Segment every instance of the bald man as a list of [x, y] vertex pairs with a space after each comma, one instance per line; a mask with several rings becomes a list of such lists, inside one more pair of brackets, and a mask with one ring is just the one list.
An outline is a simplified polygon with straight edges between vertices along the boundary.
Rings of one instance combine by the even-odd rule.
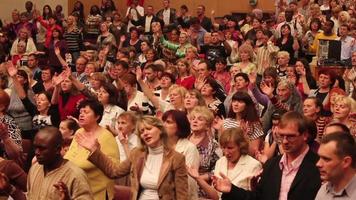
[[63, 140], [62, 136], [58, 129], [54, 127], [46, 127], [39, 130], [35, 137], [34, 142], [35, 156], [36, 154], [37, 162], [31, 168], [28, 175], [27, 186], [27, 192], [28, 190], [27, 199], [30, 200], [61, 199], [90, 200], [94, 199], [85, 173], [78, 167], [69, 161], [64, 159], [60, 153]]

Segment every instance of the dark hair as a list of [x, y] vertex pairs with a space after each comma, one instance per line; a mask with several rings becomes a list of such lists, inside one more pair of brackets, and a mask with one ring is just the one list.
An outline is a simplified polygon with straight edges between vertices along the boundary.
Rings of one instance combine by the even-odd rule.
[[336, 78], [334, 74], [331, 70], [327, 69], [323, 69], [319, 70], [319, 77], [321, 74], [326, 75], [330, 77], [331, 85], [330, 83], [330, 88], [333, 86], [336, 80]]
[[[51, 7], [49, 5], [45, 5], [43, 6], [43, 10], [42, 17], [45, 19], [49, 19], [49, 17], [53, 16], [53, 12]], [[49, 13], [47, 14], [44, 12], [46, 7], [49, 9]]]
[[107, 102], [111, 105], [117, 105], [118, 101], [117, 103], [118, 97], [118, 93], [117, 89], [114, 85], [110, 83], [107, 83], [102, 85], [103, 89], [109, 94], [109, 102]]
[[[90, 15], [98, 15], [99, 14], [100, 16], [100, 8], [96, 5], [92, 5], [90, 9]], [[96, 11], [92, 9], [96, 8]]]
[[331, 26], [332, 29], [334, 26], [334, 21], [329, 18], [328, 20], [327, 18], [325, 22], [327, 22], [331, 23], [332, 28]]
[[326, 125], [324, 130], [328, 127], [336, 126], [340, 128], [344, 132], [350, 133], [350, 129], [343, 123], [337, 122], [334, 122], [330, 123]]
[[191, 130], [190, 129], [190, 124], [186, 113], [182, 111], [176, 110], [171, 110], [167, 111], [163, 114], [162, 119], [165, 122], [170, 116], [175, 123], [176, 123], [177, 127], [177, 131], [176, 136], [177, 134], [178, 138], [187, 138], [190, 134]]
[[51, 78], [53, 76], [55, 72], [53, 68], [49, 66], [47, 66], [47, 65], [43, 67], [42, 70], [42, 71], [45, 70], [50, 70], [50, 72]]
[[28, 73], [27, 75], [26, 71], [22, 70], [18, 70], [18, 73], [17, 74], [23, 77], [23, 78], [28, 82], [24, 83], [23, 87], [25, 91], [26, 93], [29, 88], [29, 82]]
[[63, 121], [67, 123], [68, 130], [69, 129], [73, 131], [73, 134], [80, 128], [78, 124], [75, 120], [71, 119], [67, 119]]
[[59, 40], [63, 39], [63, 35], [62, 30], [56, 27], [52, 30], [52, 38], [51, 36], [52, 40], [53, 43], [53, 32], [55, 31], [59, 33], [58, 39], [61, 39]]
[[118, 65], [120, 65], [124, 68], [122, 69], [128, 70], [129, 69], [129, 65], [126, 61], [118, 60], [117, 60], [114, 65], [117, 66]]
[[296, 59], [296, 62], [298, 62], [298, 61], [302, 63], [304, 67], [306, 74], [306, 79], [309, 86], [309, 87], [314, 88], [316, 88], [316, 82], [312, 74], [309, 63], [305, 58], [300, 58]]
[[309, 26], [309, 30], [311, 30], [312, 24], [315, 23], [318, 25], [318, 29], [320, 29], [322, 25], [322, 24], [319, 18], [313, 18], [310, 23]]
[[318, 114], [322, 113], [323, 109], [323, 105], [321, 101], [316, 97], [307, 97], [304, 101], [308, 99], [313, 100], [317, 108], [321, 109], [320, 110]]
[[299, 134], [302, 134], [306, 132], [308, 128], [305, 117], [300, 113], [296, 111], [289, 111], [283, 115], [279, 124], [279, 127], [282, 128], [286, 127], [288, 124], [292, 123], [296, 125], [297, 125]]
[[306, 117], [305, 122], [306, 120], [307, 131], [308, 135], [307, 142], [309, 145], [312, 145], [316, 138], [317, 134], [318, 131], [317, 126], [314, 120], [308, 119]]
[[356, 147], [355, 140], [351, 134], [347, 132], [337, 132], [326, 135], [325, 134], [321, 140], [321, 144], [326, 144], [330, 142], [335, 142], [336, 144], [336, 149], [335, 153], [339, 158], [343, 158], [344, 157], [349, 156], [353, 159], [351, 164], [352, 168], [356, 168]]
[[38, 132], [39, 134], [39, 132], [47, 134], [51, 136], [51, 138], [54, 138], [55, 139], [55, 143], [56, 147], [57, 148], [61, 149], [63, 141], [63, 137], [61, 133], [58, 128], [57, 128], [53, 126], [45, 126], [47, 127], [40, 128]]
[[227, 64], [227, 60], [222, 57], [219, 57], [215, 59], [215, 63], [220, 63], [226, 65]]
[[[284, 24], [282, 25], [280, 30], [284, 29], [283, 28], [287, 27], [288, 28], [290, 32], [288, 36], [288, 37], [292, 36], [291, 33], [291, 28], [289, 24]], [[281, 31], [281, 32], [282, 32], [283, 31]]]
[[204, 85], [207, 84], [209, 84], [212, 88], [214, 92], [213, 96], [218, 99], [222, 102], [224, 102], [225, 98], [226, 98], [226, 96], [224, 92], [224, 90], [220, 84], [214, 79], [210, 77], [208, 77], [205, 82]]
[[171, 81], [173, 85], [176, 81], [176, 79], [174, 75], [168, 72], [163, 72], [161, 76], [161, 78], [164, 77], [168, 77]]
[[180, 6], [180, 8], [185, 10], [188, 11], [189, 11], [187, 6], [184, 4]]
[[156, 72], [160, 71], [158, 66], [155, 64], [149, 64], [145, 66], [144, 69], [151, 69], [154, 71], [152, 72]]
[[122, 80], [123, 81], [128, 83], [129, 85], [134, 86], [135, 86], [137, 82], [136, 80], [136, 76], [134, 74], [130, 73], [127, 74], [121, 78]]
[[242, 77], [246, 82], [250, 82], [249, 78], [247, 74], [242, 72], [237, 73], [234, 77], [234, 79], [235, 81], [237, 77]]
[[[250, 96], [247, 92], [241, 91], [237, 91], [232, 97], [232, 101], [230, 102], [237, 101], [244, 102], [246, 105], [244, 111], [242, 111], [241, 116], [242, 119], [246, 121], [253, 122], [259, 121], [259, 118], [258, 113], [256, 109], [255, 104]], [[236, 113], [234, 113], [232, 107], [232, 102], [230, 105], [230, 111], [228, 115], [228, 117], [232, 118], [236, 118]]]
[[79, 110], [86, 107], [87, 106], [93, 111], [96, 116], [99, 116], [97, 123], [99, 123], [101, 121], [104, 109], [102, 104], [97, 100], [92, 98], [88, 98], [90, 99], [85, 99], [80, 102], [78, 108]]

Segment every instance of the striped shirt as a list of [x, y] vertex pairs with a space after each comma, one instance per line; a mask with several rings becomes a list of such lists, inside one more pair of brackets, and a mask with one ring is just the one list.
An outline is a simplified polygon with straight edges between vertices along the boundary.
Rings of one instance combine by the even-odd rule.
[[268, 42], [266, 46], [259, 47], [257, 50], [256, 58], [257, 70], [257, 74], [262, 75], [265, 69], [265, 68], [270, 67], [275, 65], [275, 57], [279, 49], [278, 47], [272, 44], [272, 42]]
[[66, 31], [63, 36], [66, 42], [69, 52], [79, 52], [81, 48], [83, 40], [83, 37], [81, 32], [78, 28], [74, 28], [71, 32]]
[[224, 129], [235, 128], [240, 127], [243, 131], [245, 135], [250, 139], [248, 140], [255, 140], [263, 136], [264, 134], [262, 127], [262, 124], [259, 122], [251, 122], [242, 120], [238, 121], [234, 119], [230, 118], [228, 118], [223, 121], [223, 127]]

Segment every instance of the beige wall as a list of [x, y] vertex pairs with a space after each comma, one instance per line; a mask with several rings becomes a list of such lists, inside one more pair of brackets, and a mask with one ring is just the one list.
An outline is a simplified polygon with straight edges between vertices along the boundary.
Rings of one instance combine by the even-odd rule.
[[[16, 9], [20, 11], [21, 12], [25, 11], [25, 2], [28, 0], [0, 0], [0, 17], [2, 20], [6, 20], [11, 21], [11, 14], [12, 10]], [[32, 0], [32, 2], [35, 2], [36, 8], [42, 12], [43, 5], [49, 4], [54, 11], [56, 5], [62, 5], [63, 9], [63, 13], [66, 15], [68, 11], [68, 0]]]

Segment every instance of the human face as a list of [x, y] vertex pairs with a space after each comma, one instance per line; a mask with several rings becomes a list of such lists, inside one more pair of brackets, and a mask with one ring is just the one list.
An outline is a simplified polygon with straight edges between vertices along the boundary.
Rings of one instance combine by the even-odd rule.
[[28, 82], [25, 78], [25, 77], [22, 76], [18, 74], [16, 75], [17, 79], [21, 85], [23, 85]]
[[181, 44], [185, 44], [187, 40], [187, 35], [185, 33], [181, 33], [179, 37], [179, 43]]
[[135, 126], [128, 118], [128, 117], [123, 116], [125, 117], [119, 117], [117, 121], [117, 127], [120, 132], [124, 135], [128, 135], [134, 132]]
[[222, 150], [224, 155], [229, 163], [237, 163], [241, 155], [240, 150], [237, 144], [231, 141], [226, 144], [227, 145], [222, 146]]
[[238, 90], [243, 90], [247, 89], [247, 87], [249, 84], [250, 83], [246, 81], [243, 77], [239, 76], [238, 75], [235, 79], [235, 89]]
[[288, 26], [284, 26], [281, 31], [282, 33], [282, 35], [289, 35], [291, 31], [290, 30]]
[[42, 70], [41, 75], [41, 77], [42, 81], [46, 82], [51, 80], [51, 73], [49, 69], [45, 70]]
[[84, 106], [86, 107], [81, 108], [79, 112], [80, 112], [79, 117], [79, 125], [82, 127], [92, 126], [93, 124], [97, 124], [97, 120], [98, 120], [100, 116], [96, 116], [94, 112], [89, 106]]
[[252, 25], [254, 29], [256, 29], [260, 28], [261, 24], [257, 19], [254, 19]]
[[301, 72], [305, 69], [303, 63], [301, 61], [297, 61], [295, 64], [295, 69], [297, 73], [297, 74], [301, 74]]
[[239, 113], [243, 112], [246, 108], [246, 103], [242, 101], [234, 100], [233, 100], [231, 104], [232, 109], [234, 113]]
[[214, 45], [215, 44], [219, 43], [219, 33], [214, 32], [214, 33], [211, 34], [211, 41]]
[[206, 97], [210, 97], [213, 96], [214, 92], [214, 90], [212, 86], [210, 84], [206, 83], [205, 83], [201, 89], [201, 94]]
[[165, 8], [169, 8], [169, 0], [164, 0], [163, 3], [163, 7]]
[[341, 37], [347, 36], [349, 31], [348, 32], [348, 28], [344, 26], [340, 26], [339, 29], [339, 33]]
[[282, 145], [282, 147], [287, 156], [291, 156], [295, 158], [296, 157], [302, 153], [303, 149], [303, 147], [305, 147], [307, 139], [307, 134], [303, 133], [299, 133], [298, 129], [298, 125], [294, 122], [288, 122], [284, 128], [278, 127], [277, 130], [278, 140]]
[[137, 39], [138, 38], [138, 34], [137, 31], [131, 31], [130, 34], [131, 39]]
[[334, 182], [338, 181], [343, 175], [347, 165], [345, 163], [344, 158], [340, 158], [336, 153], [337, 149], [335, 141], [332, 141], [325, 144], [321, 144], [318, 150], [318, 154], [320, 157], [319, 161], [315, 164], [318, 168], [320, 173], [320, 177], [322, 181], [329, 181], [333, 183]]
[[206, 119], [202, 114], [196, 113], [192, 113], [190, 117], [190, 127], [193, 133], [194, 132], [203, 132], [207, 131], [209, 127]]
[[290, 90], [285, 86], [281, 86], [277, 87], [277, 94], [279, 97], [281, 101], [287, 101], [289, 98], [291, 94]]
[[146, 42], [142, 42], [140, 46], [140, 48], [142, 52], [146, 52], [149, 48], [148, 44]]
[[197, 15], [199, 16], [204, 14], [204, 10], [202, 6], [198, 6], [197, 9]]
[[44, 112], [48, 110], [50, 106], [51, 105], [49, 100], [45, 94], [39, 94], [36, 99], [37, 110], [41, 113], [42, 112]]
[[315, 22], [311, 24], [311, 30], [315, 30], [315, 31], [319, 30], [319, 26], [317, 22], [316, 24]]
[[180, 74], [187, 74], [188, 70], [187, 66], [183, 63], [185, 62], [178, 62], [177, 65], [178, 70]]
[[101, 81], [98, 80], [93, 78], [90, 78], [89, 83], [90, 81], [90, 86], [95, 90], [99, 90], [101, 86]]
[[36, 61], [38, 60], [33, 57], [35, 56], [29, 56], [28, 59], [28, 66], [31, 70], [32, 69], [36, 67], [37, 67], [38, 62]]
[[215, 64], [216, 70], [216, 72], [221, 72], [225, 71], [225, 67], [226, 67], [224, 63], [218, 62]]
[[232, 78], [233, 77], [240, 72], [240, 70], [237, 66], [233, 66], [230, 68], [230, 73]]
[[52, 32], [52, 37], [54, 38], [58, 38], [59, 36], [59, 32], [57, 30]]
[[318, 114], [316, 113], [320, 112], [320, 108], [317, 107], [315, 101], [316, 100], [310, 99], [306, 99], [303, 104], [303, 112], [304, 116], [311, 118], [313, 118]]
[[186, 51], [186, 58], [195, 58], [196, 57], [196, 53], [194, 52], [192, 48], [188, 48]]
[[329, 75], [324, 74], [320, 74], [319, 77], [319, 87], [322, 88], [326, 88], [330, 87], [331, 83], [331, 80]]
[[183, 98], [180, 93], [179, 93], [177, 89], [173, 89], [175, 90], [170, 91], [169, 96], [170, 102], [173, 106], [178, 107], [181, 105], [182, 105], [183, 101], [182, 103]]
[[170, 78], [166, 76], [163, 76], [161, 79], [161, 85], [160, 83], [161, 88], [165, 88], [168, 89], [172, 84], [172, 82]]
[[154, 55], [155, 55], [153, 51], [152, 50], [148, 50], [145, 56], [147, 61], [154, 61]]
[[172, 116], [168, 116], [168, 117], [164, 122], [164, 126], [166, 130], [169, 137], [176, 136], [178, 129], [176, 121], [173, 120]]
[[26, 47], [26, 45], [22, 43], [18, 43], [17, 48], [18, 53], [25, 53]]
[[34, 145], [35, 155], [38, 163], [45, 166], [50, 166], [57, 161], [58, 157], [60, 153], [60, 148], [58, 144], [56, 144], [54, 137], [47, 133], [44, 133], [40, 131], [36, 134], [33, 145]]
[[85, 60], [82, 58], [78, 58], [76, 62], [76, 71], [80, 74], [84, 72], [86, 64]]
[[106, 23], [102, 23], [100, 26], [100, 30], [103, 34], [104, 33], [108, 31], [108, 25]]
[[61, 133], [63, 137], [63, 139], [66, 139], [71, 138], [74, 132], [68, 128], [68, 122], [64, 121], [62, 121], [59, 126], [59, 130]]
[[333, 111], [334, 110], [333, 114], [334, 118], [342, 120], [347, 118], [349, 116], [351, 109], [348, 105], [345, 104], [345, 102], [340, 101], [342, 102], [336, 102], [334, 106], [334, 107]]
[[68, 78], [67, 78], [61, 82], [61, 90], [64, 92], [69, 92], [72, 88], [72, 81]]
[[289, 60], [286, 56], [279, 56], [277, 59], [278, 65], [283, 66], [288, 64]]
[[191, 93], [187, 93], [185, 96], [184, 101], [184, 107], [189, 110], [195, 108], [193, 107], [197, 106], [199, 101], [197, 97], [195, 97], [197, 96]]
[[162, 133], [160, 129], [156, 127], [146, 123], [142, 123], [139, 125], [139, 129], [140, 137], [148, 147], [153, 148], [160, 146], [162, 144], [161, 139], [161, 135]]
[[104, 105], [108, 104], [110, 95], [102, 86], [99, 90], [98, 96], [98, 100]]
[[91, 63], [86, 65], [84, 73], [88, 76], [89, 76], [93, 73], [95, 72], [95, 68], [94, 64]]
[[157, 77], [157, 73], [156, 73], [150, 68], [146, 68], [145, 70], [144, 68], [144, 72], [145, 76], [149, 82], [153, 82]]
[[154, 11], [152, 6], [148, 6], [145, 10], [147, 15], [149, 16], [153, 15]]
[[206, 63], [200, 63], [202, 64], [198, 64], [197, 68], [198, 76], [201, 77], [208, 77], [210, 73], [208, 69], [208, 67]]
[[323, 27], [323, 31], [326, 33], [330, 34], [332, 31], [333, 26], [331, 22], [325, 22]]
[[241, 51], [240, 54], [241, 61], [248, 61], [250, 58], [250, 54], [246, 51]]

